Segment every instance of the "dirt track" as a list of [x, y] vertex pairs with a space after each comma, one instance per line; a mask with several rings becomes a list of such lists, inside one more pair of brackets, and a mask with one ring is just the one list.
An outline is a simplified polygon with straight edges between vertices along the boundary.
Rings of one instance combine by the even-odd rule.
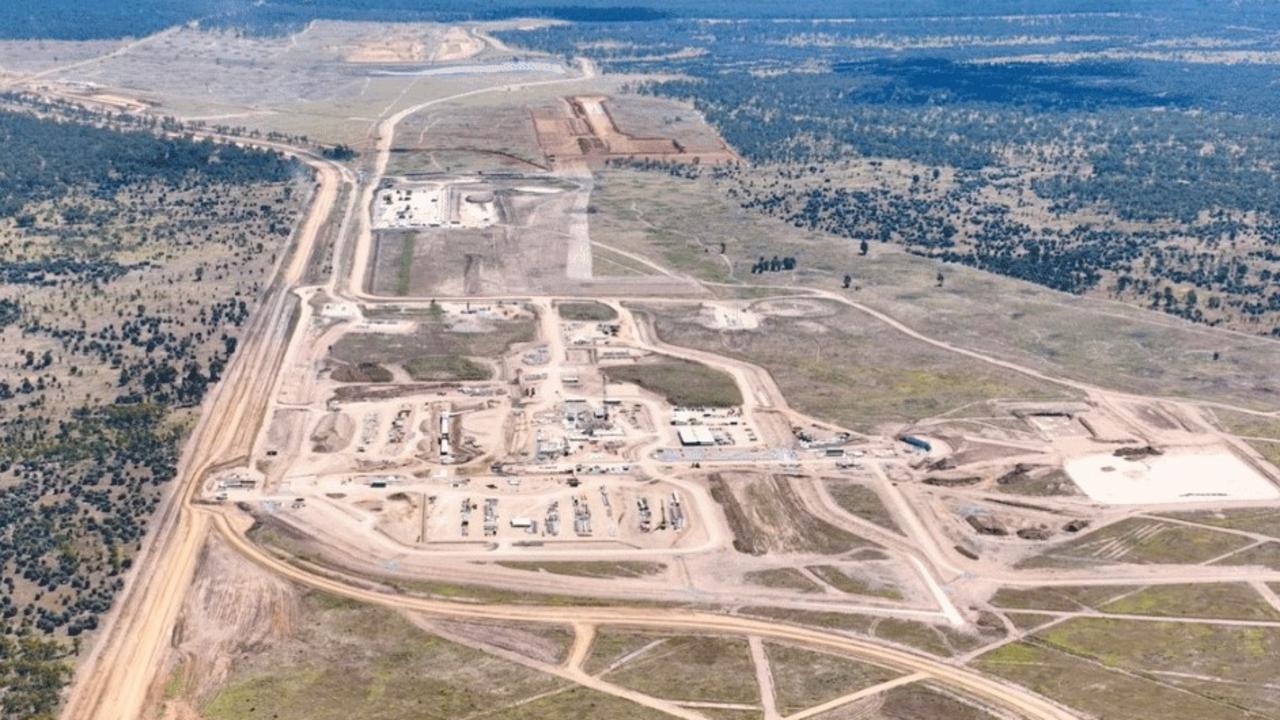
[[203, 476], [214, 465], [247, 453], [247, 446], [262, 417], [290, 330], [292, 287], [303, 275], [319, 232], [332, 211], [347, 171], [308, 154], [294, 153], [316, 171], [319, 186], [305, 220], [295, 236], [294, 251], [280, 259], [275, 280], [245, 335], [247, 340], [206, 403], [206, 409], [186, 445], [173, 493], [166, 497], [147, 544], [134, 562], [133, 578], [105, 622], [102, 637], [82, 663], [62, 717], [66, 718], [137, 718], [141, 713], [150, 683], [157, 670], [208, 531], [207, 517], [191, 511], [191, 502]]
[[634, 627], [705, 632], [710, 630], [795, 642], [803, 645], [837, 651], [911, 672], [919, 672], [941, 683], [1031, 718], [1046, 720], [1065, 720], [1075, 715], [1027, 691], [993, 680], [975, 672], [909, 652], [865, 641], [799, 627], [739, 617], [675, 609], [472, 605], [410, 597], [367, 590], [301, 570], [271, 556], [248, 540], [223, 514], [216, 514], [214, 524], [224, 539], [248, 558], [274, 574], [313, 588], [374, 604], [443, 616], [528, 622], [563, 623], [567, 617], [581, 623], [620, 625]]
[[[914, 679], [930, 679], [1028, 718], [1059, 720], [1076, 716], [1033, 693], [961, 667], [870, 641], [794, 626], [708, 612], [642, 607], [554, 607], [460, 604], [375, 591], [298, 568], [271, 555], [245, 538], [244, 515], [194, 502], [200, 483], [211, 468], [246, 457], [270, 398], [274, 396], [291, 347], [291, 318], [297, 289], [324, 223], [332, 216], [341, 187], [355, 183], [350, 170], [307, 154], [294, 152], [317, 171], [319, 187], [305, 221], [296, 234], [295, 252], [281, 259], [276, 278], [222, 382], [215, 388], [185, 449], [179, 477], [157, 518], [155, 529], [137, 560], [127, 589], [105, 621], [102, 636], [83, 664], [63, 716], [70, 719], [126, 720], [142, 716], [201, 550], [213, 530], [230, 546], [267, 571], [301, 585], [370, 603], [441, 617], [556, 623], [572, 618], [582, 626], [569, 664], [580, 663], [589, 648], [589, 629], [598, 624], [703, 632], [710, 630], [792, 642], [849, 654], [904, 670]], [[350, 271], [335, 271], [327, 286], [333, 295], [367, 300], [362, 291], [371, 236], [368, 208], [385, 169], [395, 128], [402, 119], [433, 104], [508, 87], [573, 82], [574, 78], [481, 89], [409, 107], [378, 122], [375, 167], [360, 193], [352, 192], [342, 214], [344, 227], [334, 258], [342, 259], [347, 242], [355, 241]], [[934, 536], [901, 493], [893, 494], [895, 517], [905, 521], [908, 540], [892, 539], [917, 564], [946, 617], [959, 617], [933, 575], [963, 575], [947, 545]], [[1115, 584], [1216, 581], [1244, 576], [1245, 571], [1226, 567], [1169, 573], [1153, 567], [1147, 572], [1096, 577], [1096, 573], [1011, 573], [996, 579], [1007, 584]], [[665, 346], [648, 334], [640, 340], [661, 352], [703, 362], [731, 373], [749, 397], [748, 412], [767, 409], [801, 417], [787, 406], [771, 376], [759, 368], [706, 353]], [[1041, 379], [1117, 399], [1133, 397], [1050, 376], [1025, 367], [927, 337], [887, 315], [832, 292], [785, 287], [807, 297], [820, 297], [849, 305], [904, 334], [942, 349]], [[352, 222], [358, 223], [354, 239], [345, 231]], [[1248, 580], [1270, 579], [1249, 571]], [[591, 678], [574, 676], [575, 680], [590, 686]]]
[[[908, 652], [810, 630], [748, 619], [693, 612], [636, 608], [554, 608], [464, 605], [373, 592], [308, 573], [270, 557], [247, 540], [226, 516], [193, 503], [201, 481], [210, 468], [246, 455], [288, 347], [292, 289], [301, 278], [320, 229], [332, 211], [342, 182], [350, 182], [350, 173], [336, 165], [305, 156], [318, 173], [320, 186], [287, 264], [280, 267], [277, 278], [224, 379], [215, 390], [187, 446], [175, 492], [160, 514], [151, 544], [137, 559], [133, 580], [106, 623], [96, 650], [83, 664], [63, 716], [69, 719], [127, 720], [142, 715], [198, 558], [212, 525], [232, 546], [271, 572], [309, 586], [379, 604], [438, 615], [559, 623], [568, 615], [591, 623], [612, 623], [668, 629], [717, 630], [782, 639], [838, 650], [926, 675], [955, 688], [1032, 718], [1059, 719], [1073, 716], [1026, 691]], [[347, 275], [349, 294], [359, 296], [369, 235], [368, 202], [362, 202], [356, 212], [359, 227], [354, 267]], [[425, 104], [395, 114], [381, 124], [375, 180], [366, 185], [364, 200], [368, 200], [385, 164], [395, 124]], [[767, 389], [760, 402], [769, 402]]]

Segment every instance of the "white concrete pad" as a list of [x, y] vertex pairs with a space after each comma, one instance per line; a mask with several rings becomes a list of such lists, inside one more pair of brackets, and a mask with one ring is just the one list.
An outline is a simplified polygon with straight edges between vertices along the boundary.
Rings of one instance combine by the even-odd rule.
[[1065, 464], [1065, 472], [1090, 498], [1107, 504], [1124, 505], [1194, 502], [1216, 499], [1229, 500], [1264, 500], [1280, 498], [1280, 491], [1268, 480], [1235, 455], [1225, 450], [1175, 451], [1161, 455], [1130, 459], [1115, 456], [1111, 453], [1095, 454], [1074, 459]]

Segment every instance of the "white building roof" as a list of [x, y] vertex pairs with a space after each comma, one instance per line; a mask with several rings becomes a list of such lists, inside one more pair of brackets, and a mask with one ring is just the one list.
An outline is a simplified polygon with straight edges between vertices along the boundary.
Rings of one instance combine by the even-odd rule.
[[715, 445], [715, 437], [711, 430], [705, 426], [686, 426], [678, 429], [678, 434], [681, 444], [687, 446]]

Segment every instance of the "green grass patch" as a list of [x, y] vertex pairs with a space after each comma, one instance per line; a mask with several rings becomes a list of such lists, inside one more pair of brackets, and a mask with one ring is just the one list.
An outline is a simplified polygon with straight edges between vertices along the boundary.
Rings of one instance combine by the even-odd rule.
[[1056, 620], [1058, 616], [1033, 613], [1013, 612], [1005, 612], [1004, 614], [1018, 630], [1028, 631], [1045, 625]]
[[878, 494], [870, 487], [844, 479], [828, 478], [823, 480], [826, 490], [840, 507], [850, 514], [894, 532], [901, 533], [900, 529]]
[[1147, 678], [1120, 673], [1055, 649], [1023, 642], [1003, 646], [981, 656], [974, 664], [977, 669], [1009, 680], [1093, 717], [1132, 720], [1198, 720], [1240, 718], [1231, 707], [1221, 705], [1211, 700], [1182, 692], [1168, 684]]
[[352, 364], [343, 364], [333, 371], [332, 378], [338, 382], [357, 383], [389, 383], [393, 378], [391, 371], [379, 364], [366, 362]]
[[899, 677], [901, 672], [831, 654], [816, 652], [778, 643], [767, 643], [765, 647], [774, 681], [777, 705], [781, 714], [788, 715], [861, 689]]
[[685, 636], [672, 638], [603, 676], [609, 681], [660, 698], [683, 701], [700, 701], [746, 703], [758, 703], [760, 699], [754, 669], [747, 640], [736, 637]]
[[748, 572], [743, 575], [743, 581], [748, 584], [766, 587], [793, 590], [805, 593], [818, 593], [822, 589], [803, 573], [795, 568], [784, 567]]
[[1143, 518], [1128, 518], [1051, 548], [1041, 554], [1019, 562], [1015, 567], [1026, 568], [1086, 567], [1116, 563], [1147, 564], [1200, 564], [1248, 545], [1251, 541], [1241, 536]]
[[400, 255], [397, 268], [396, 289], [396, 294], [400, 296], [406, 296], [410, 294], [411, 285], [413, 277], [413, 268], [416, 244], [416, 235], [412, 233], [402, 233]]
[[563, 687], [565, 681], [422, 632], [396, 613], [386, 609], [310, 594], [304, 599], [302, 615], [292, 634], [276, 644], [256, 651], [235, 664], [226, 682], [199, 708], [207, 720], [266, 718], [274, 720], [370, 720], [395, 717], [454, 718], [505, 706]]
[[1280, 570], [1280, 542], [1266, 542], [1231, 555], [1213, 563], [1215, 565], [1240, 566], [1256, 566], [1265, 567], [1272, 570]]
[[741, 405], [743, 401], [740, 390], [731, 375], [698, 363], [673, 358], [659, 361], [616, 366], [605, 366], [600, 368], [610, 382], [634, 384], [664, 397], [671, 405], [693, 407], [731, 407]]
[[1280, 650], [1280, 629], [1195, 623], [1139, 622], [1105, 618], [1075, 618], [1053, 626], [1018, 643], [1010, 644], [984, 654], [975, 663], [976, 668], [1011, 680], [1095, 717], [1132, 718], [1136, 720], [1204, 720], [1210, 718], [1271, 718], [1280, 705], [1274, 690], [1265, 686], [1275, 679], [1275, 658]]
[[991, 604], [999, 608], [1070, 612], [1093, 609], [1114, 599], [1137, 590], [1137, 586], [1048, 586], [1044, 587], [1020, 589], [1014, 588], [1000, 588], [991, 600]]
[[617, 313], [613, 308], [602, 303], [591, 301], [583, 301], [581, 302], [565, 302], [557, 303], [556, 308], [561, 318], [568, 321], [595, 322], [605, 322], [617, 319]]
[[714, 707], [701, 707], [697, 709], [699, 713], [713, 720], [762, 720], [763, 716], [760, 710], [750, 710], [730, 708]]
[[1097, 609], [1110, 613], [1181, 617], [1250, 620], [1280, 620], [1280, 613], [1272, 607], [1252, 588], [1245, 584], [1193, 584], [1152, 586], [1103, 605]]
[[415, 357], [404, 364], [405, 369], [414, 380], [421, 381], [482, 381], [491, 379], [493, 374], [490, 367], [465, 357], [455, 356], [437, 356]]
[[593, 675], [603, 672], [614, 664], [652, 644], [662, 644], [669, 639], [662, 636], [635, 632], [626, 632], [615, 630], [601, 629], [596, 634], [590, 652], [583, 664], [584, 671]]
[[488, 720], [579, 720], [583, 718], [607, 718], [611, 720], [669, 720], [670, 715], [619, 697], [583, 687], [572, 687], [565, 690], [525, 703], [483, 715]]
[[1255, 533], [1280, 538], [1280, 508], [1272, 507], [1250, 508], [1163, 513], [1165, 517], [1216, 527]]
[[665, 571], [666, 567], [663, 563], [643, 561], [497, 561], [497, 565], [512, 569], [588, 578], [637, 578], [658, 575]]
[[[997, 398], [1024, 399], [1063, 399], [1074, 394], [1017, 374], [915, 341], [849, 307], [815, 300], [816, 314], [806, 317], [771, 316], [766, 313], [757, 329], [725, 331], [708, 328], [696, 321], [696, 305], [637, 305], [637, 309], [653, 317], [658, 336], [668, 344], [716, 353], [763, 367], [771, 374], [792, 406], [816, 417], [856, 429], [874, 431], [886, 423], [900, 424], [940, 414], [967, 404]], [[754, 307], [767, 312], [769, 301], [765, 302]]]
[[1137, 672], [1179, 672], [1257, 684], [1274, 682], [1275, 658], [1280, 657], [1280, 628], [1264, 627], [1144, 621], [1138, 622], [1107, 618], [1077, 618], [1049, 628], [1035, 637], [1053, 647], [1078, 656], [1092, 658], [1107, 665]]
[[[998, 718], [977, 705], [962, 700], [950, 693], [927, 685], [917, 683], [891, 689], [883, 695], [883, 701], [878, 711], [879, 720], [930, 720], [934, 719], [959, 720], [996, 720]], [[836, 720], [838, 715], [819, 716], [817, 720]]]

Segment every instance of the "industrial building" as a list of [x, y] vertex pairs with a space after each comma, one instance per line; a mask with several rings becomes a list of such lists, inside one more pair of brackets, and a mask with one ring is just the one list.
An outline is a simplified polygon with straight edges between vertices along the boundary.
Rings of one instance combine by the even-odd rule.
[[716, 438], [712, 431], [706, 426], [687, 426], [678, 428], [678, 434], [681, 445], [688, 447], [693, 447], [712, 446], [716, 445]]

